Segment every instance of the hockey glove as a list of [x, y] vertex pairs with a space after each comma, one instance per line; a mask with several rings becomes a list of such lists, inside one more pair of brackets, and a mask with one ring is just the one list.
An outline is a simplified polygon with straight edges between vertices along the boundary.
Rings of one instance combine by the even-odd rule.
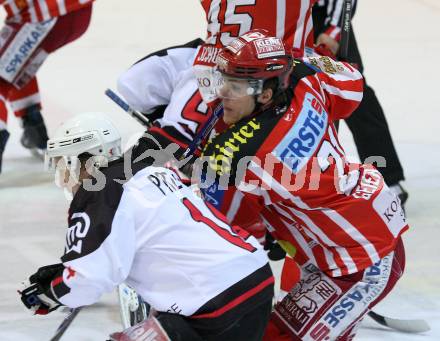
[[[330, 57], [335, 56], [336, 56], [340, 47], [339, 42], [335, 39], [333, 38], [329, 35], [325, 33], [321, 33], [318, 37], [316, 41], [316, 45], [321, 46], [321, 48], [323, 48], [327, 49], [331, 53]], [[326, 54], [321, 54], [324, 55], [328, 55]]]
[[63, 264], [59, 263], [59, 264], [50, 265], [39, 268], [37, 272], [30, 276], [28, 281], [23, 282], [24, 289], [18, 291], [21, 296], [21, 300], [25, 306], [36, 314], [43, 315], [47, 314], [57, 309], [62, 304], [53, 296], [51, 288], [51, 281], [55, 278], [62, 275], [64, 268]]
[[269, 232], [266, 232], [264, 248], [264, 250], [268, 251], [267, 254], [269, 259], [273, 261], [277, 261], [285, 259], [286, 253], [284, 250], [277, 242]]
[[315, 45], [314, 49], [316, 53], [322, 56], [326, 56], [331, 58], [335, 60], [337, 59], [335, 55], [325, 44], [321, 44], [319, 45]]

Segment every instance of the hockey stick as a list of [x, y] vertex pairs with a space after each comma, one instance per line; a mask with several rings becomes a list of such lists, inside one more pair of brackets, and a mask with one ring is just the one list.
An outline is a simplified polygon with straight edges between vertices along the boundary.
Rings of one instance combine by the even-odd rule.
[[142, 125], [147, 127], [151, 127], [152, 125], [151, 121], [141, 113], [140, 112], [133, 109], [119, 96], [113, 91], [111, 89], [107, 89], [104, 93], [120, 107], [129, 114], [135, 119]]
[[[390, 318], [371, 311], [367, 314], [379, 324], [402, 332], [411, 333], [420, 333], [430, 330], [429, 325], [423, 320], [407, 320]], [[184, 159], [195, 151], [206, 137], [223, 114], [223, 107], [220, 105], [215, 108], [212, 116], [207, 120], [202, 128], [179, 159]], [[348, 52], [348, 45], [351, 26], [351, 21], [352, 7], [351, 0], [345, 0], [343, 12], [343, 29], [341, 35], [341, 41], [339, 55], [340, 59], [346, 59]], [[111, 90], [107, 89], [105, 94], [140, 123], [144, 126], [150, 127], [151, 123], [144, 115], [130, 107], [127, 103]], [[129, 315], [124, 316], [122, 311], [123, 307], [121, 303], [121, 314], [124, 326], [128, 324], [130, 320]]]
[[349, 39], [351, 30], [352, 5], [351, 0], [344, 0], [342, 15], [341, 39], [338, 54], [339, 60], [343, 60], [343, 61], [347, 60], [348, 54]]
[[372, 311], [371, 310], [368, 314], [371, 318], [379, 324], [390, 328], [399, 331], [407, 333], [421, 333], [426, 332], [430, 330], [430, 326], [428, 325], [426, 321], [417, 319], [411, 320], [397, 319], [386, 317]]
[[223, 114], [223, 107], [220, 103], [214, 110], [211, 116], [205, 123], [201, 129], [196, 135], [193, 140], [189, 145], [180, 158], [182, 160], [188, 156], [193, 154], [195, 150], [196, 150], [211, 131], [215, 125], [222, 116]]
[[[347, 61], [348, 53], [349, 41], [351, 29], [352, 5], [351, 0], [344, 0], [342, 12], [342, 18], [341, 37], [340, 42], [339, 49], [337, 53], [337, 59], [341, 61]], [[339, 129], [339, 120], [337, 120], [334, 122], [337, 132]]]
[[51, 341], [59, 341], [67, 329], [73, 321], [82, 308], [80, 307], [77, 308], [71, 309], [70, 312], [64, 319], [57, 329], [54, 335], [50, 340]]

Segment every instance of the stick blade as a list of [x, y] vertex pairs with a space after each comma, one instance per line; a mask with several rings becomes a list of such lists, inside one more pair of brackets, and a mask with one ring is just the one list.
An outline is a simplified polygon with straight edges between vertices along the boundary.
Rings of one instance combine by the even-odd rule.
[[406, 333], [421, 333], [429, 331], [431, 329], [427, 322], [423, 320], [401, 320], [389, 318], [386, 317], [385, 320], [386, 320], [389, 327]]
[[412, 320], [396, 319], [380, 315], [372, 311], [371, 310], [368, 314], [373, 320], [382, 325], [402, 332], [407, 333], [421, 333], [429, 331], [431, 329], [427, 322], [423, 320], [417, 319]]

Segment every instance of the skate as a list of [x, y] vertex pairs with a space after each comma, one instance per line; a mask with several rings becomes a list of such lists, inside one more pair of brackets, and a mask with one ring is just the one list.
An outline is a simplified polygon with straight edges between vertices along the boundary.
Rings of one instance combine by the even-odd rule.
[[0, 172], [1, 174], [2, 166], [2, 159], [3, 153], [5, 149], [6, 144], [9, 137], [9, 135], [8, 131], [4, 129], [5, 130], [0, 130]]
[[23, 146], [27, 149], [31, 150], [32, 154], [36, 156], [41, 158], [45, 149], [46, 151], [48, 137], [46, 127], [38, 105], [30, 107], [26, 109], [26, 114], [22, 118], [23, 129], [23, 133], [20, 141]]
[[118, 294], [119, 298], [121, 319], [123, 324], [124, 328], [128, 328], [148, 318], [150, 308], [148, 304], [142, 300], [142, 299], [136, 292], [136, 291], [126, 284], [123, 283], [118, 286]]

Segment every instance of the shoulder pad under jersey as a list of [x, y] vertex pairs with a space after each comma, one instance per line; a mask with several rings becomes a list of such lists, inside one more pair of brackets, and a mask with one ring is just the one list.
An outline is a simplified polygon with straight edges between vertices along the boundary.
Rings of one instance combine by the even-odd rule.
[[316, 74], [316, 73], [321, 72], [321, 70], [315, 66], [309, 63], [296, 59], [294, 61], [294, 67], [293, 71], [291, 75], [292, 87], [295, 87], [299, 81], [300, 80], [305, 77]]

